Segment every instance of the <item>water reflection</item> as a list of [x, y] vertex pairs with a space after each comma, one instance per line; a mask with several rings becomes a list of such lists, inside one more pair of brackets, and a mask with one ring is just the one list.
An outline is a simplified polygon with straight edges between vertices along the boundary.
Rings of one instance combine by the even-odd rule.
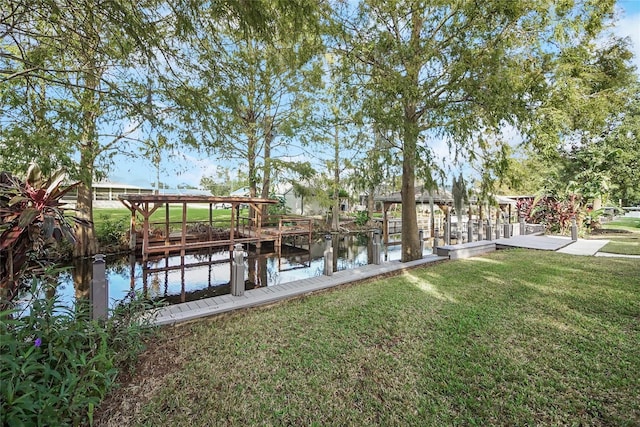
[[[227, 250], [214, 249], [182, 255], [155, 256], [144, 263], [134, 256], [106, 257], [106, 275], [110, 307], [132, 290], [141, 291], [153, 300], [164, 300], [170, 303], [186, 302], [230, 293], [230, 286], [232, 253]], [[306, 249], [284, 247], [281, 253], [263, 251], [259, 252], [250, 248], [245, 257], [245, 289], [275, 285], [322, 275], [324, 270], [324, 238], [318, 238]], [[340, 235], [334, 234], [332, 239], [333, 251], [333, 270], [340, 271], [372, 263], [371, 240], [367, 234], [354, 234]], [[71, 273], [61, 275], [57, 292], [63, 301], [73, 304], [74, 297], [84, 299], [89, 297], [92, 278], [92, 259], [74, 261]], [[394, 245], [385, 250], [387, 260], [400, 259], [400, 245]]]

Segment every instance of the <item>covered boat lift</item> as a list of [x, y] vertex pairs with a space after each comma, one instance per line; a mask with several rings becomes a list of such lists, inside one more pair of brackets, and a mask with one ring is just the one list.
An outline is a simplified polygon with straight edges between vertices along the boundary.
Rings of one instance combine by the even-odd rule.
[[[430, 195], [428, 190], [420, 191], [416, 188], [415, 197], [416, 206], [419, 204], [429, 204], [432, 197], [434, 205], [438, 206], [447, 217], [454, 205], [454, 198], [450, 192], [442, 190], [433, 191]], [[393, 192], [393, 193], [375, 198], [375, 202], [382, 202], [383, 206], [383, 238], [386, 246], [389, 244], [389, 223], [388, 210], [395, 204], [402, 204], [402, 199], [401, 192]], [[502, 211], [512, 218], [512, 210], [515, 206], [517, 202], [512, 197], [493, 195], [498, 207], [496, 210], [496, 219]], [[472, 215], [471, 206], [477, 206], [479, 215], [478, 220], [482, 222], [483, 216], [483, 205], [478, 203], [477, 197], [473, 196], [468, 199], [467, 207], [469, 220], [472, 220]], [[434, 218], [430, 219], [430, 236], [434, 236]]]

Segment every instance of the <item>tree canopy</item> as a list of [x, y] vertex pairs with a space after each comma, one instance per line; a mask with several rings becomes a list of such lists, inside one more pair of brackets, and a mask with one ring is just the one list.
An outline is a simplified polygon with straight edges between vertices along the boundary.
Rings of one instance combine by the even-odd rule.
[[[416, 183], [423, 179], [429, 188], [448, 166], [476, 162], [483, 194], [489, 195], [502, 177], [516, 182], [513, 164], [530, 174], [532, 164], [546, 164], [556, 185], [573, 183], [571, 190], [593, 200], [606, 196], [637, 203], [638, 83], [627, 43], [605, 33], [613, 21], [615, 0], [448, 1], [430, 0], [363, 0], [356, 2], [300, 0], [163, 1], [5, 0], [0, 15], [0, 168], [16, 173], [25, 170], [29, 161], [36, 159], [45, 173], [63, 166], [79, 181], [78, 208], [84, 224], [91, 224], [91, 181], [107, 174], [112, 155], [147, 156], [156, 167], [157, 184], [164, 152], [188, 144], [216, 160], [233, 159], [246, 167], [251, 194], [267, 196], [278, 179], [288, 177], [298, 188], [325, 159], [317, 153], [331, 152], [333, 192], [348, 181], [370, 193], [383, 186], [386, 168], [400, 167], [402, 175], [403, 261], [420, 258], [414, 195]], [[497, 136], [507, 127], [517, 130], [528, 150], [513, 150], [513, 142]], [[92, 229], [84, 228], [79, 236], [79, 255], [91, 254]], [[436, 165], [434, 148], [443, 142], [449, 146], [450, 160], [444, 167]], [[329, 54], [336, 60], [330, 73], [323, 64]], [[509, 159], [513, 151], [532, 154], [519, 160]], [[332, 130], [317, 124], [332, 119]], [[535, 187], [544, 178], [525, 180]]]

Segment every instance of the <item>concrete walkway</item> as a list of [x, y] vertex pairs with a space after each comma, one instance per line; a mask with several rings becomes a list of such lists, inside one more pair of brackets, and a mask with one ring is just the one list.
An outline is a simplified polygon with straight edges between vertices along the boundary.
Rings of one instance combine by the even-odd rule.
[[568, 254], [574, 255], [591, 256], [595, 256], [602, 247], [609, 243], [609, 240], [593, 240], [579, 239], [575, 242], [571, 242], [570, 238], [561, 236], [552, 236], [552, 238], [560, 240], [566, 240], [572, 243], [558, 250], [558, 252]]

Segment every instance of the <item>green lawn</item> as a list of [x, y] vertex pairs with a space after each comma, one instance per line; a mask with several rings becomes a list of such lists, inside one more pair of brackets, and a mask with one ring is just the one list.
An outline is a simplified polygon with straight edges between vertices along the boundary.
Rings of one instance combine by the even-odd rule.
[[188, 426], [223, 425], [387, 425], [443, 426], [452, 425], [556, 425], [640, 426], [640, 261], [633, 259], [586, 258], [539, 251], [510, 250], [470, 259], [411, 270], [400, 276], [359, 284], [261, 309], [250, 310], [165, 329], [142, 358], [137, 375], [102, 406], [98, 425]]
[[640, 233], [640, 218], [635, 218], [621, 217], [613, 221], [604, 223], [603, 226], [604, 229], [613, 229], [624, 230], [633, 232]]
[[[118, 220], [129, 221], [130, 215], [130, 211], [126, 209], [104, 208], [95, 208], [93, 212], [94, 214], [94, 222], [97, 229], [106, 220], [116, 221]], [[188, 207], [187, 212], [187, 217], [188, 221], [209, 221], [209, 212], [208, 208], [202, 208]], [[213, 218], [214, 222], [219, 221], [228, 221], [231, 215], [231, 209], [215, 209], [213, 212]], [[182, 207], [176, 206], [169, 209], [170, 221], [179, 223], [182, 219]], [[160, 208], [151, 215], [151, 222], [157, 222], [164, 223], [166, 213], [164, 208]], [[241, 210], [241, 215], [247, 215], [247, 209]]]
[[606, 239], [611, 241], [601, 249], [601, 252], [630, 255], [640, 255], [640, 218], [618, 218], [620, 219], [603, 224], [603, 230], [602, 234], [594, 234], [590, 238]]

